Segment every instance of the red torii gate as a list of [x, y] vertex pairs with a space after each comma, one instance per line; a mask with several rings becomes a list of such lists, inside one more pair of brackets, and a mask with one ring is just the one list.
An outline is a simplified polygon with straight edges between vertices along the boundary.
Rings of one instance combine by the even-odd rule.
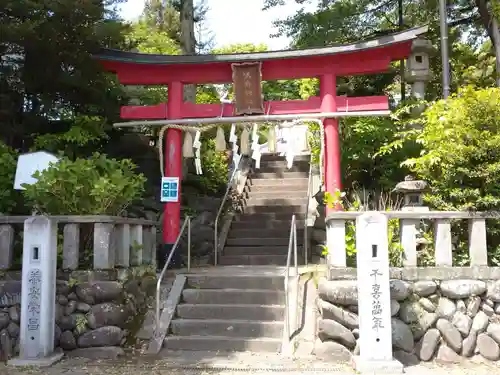
[[[306, 100], [270, 101], [262, 103], [265, 115], [257, 116], [261, 120], [263, 116], [278, 121], [281, 115], [286, 120], [293, 114], [298, 118], [303, 114], [317, 114], [316, 118], [323, 118], [325, 137], [325, 160], [324, 171], [326, 192], [341, 190], [340, 148], [339, 140], [338, 117], [358, 114], [368, 111], [365, 115], [386, 115], [389, 107], [387, 96], [357, 97], [340, 97], [336, 95], [336, 78], [340, 76], [374, 74], [387, 71], [391, 62], [408, 58], [411, 52], [412, 42], [428, 30], [425, 26], [371, 40], [352, 44], [312, 49], [219, 55], [155, 55], [104, 49], [97, 57], [107, 71], [116, 73], [120, 83], [126, 85], [168, 85], [168, 102], [152, 106], [125, 106], [121, 108], [121, 118], [131, 120], [173, 120], [164, 122], [181, 124], [194, 119], [211, 119], [213, 123], [220, 122], [221, 118], [229, 120], [235, 114], [235, 106], [227, 104], [195, 104], [183, 101], [183, 84], [208, 84], [229, 83], [233, 81], [233, 67], [242, 63], [260, 63], [261, 77], [264, 81], [320, 77], [320, 96]], [[165, 176], [182, 177], [182, 130], [168, 128], [165, 146]], [[175, 242], [180, 230], [180, 202], [165, 204], [163, 228], [163, 241], [168, 246]], [[250, 122], [256, 116], [243, 116]]]

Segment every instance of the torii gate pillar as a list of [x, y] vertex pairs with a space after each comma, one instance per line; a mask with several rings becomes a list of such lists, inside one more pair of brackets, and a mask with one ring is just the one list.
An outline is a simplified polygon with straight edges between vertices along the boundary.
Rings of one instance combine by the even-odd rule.
[[[338, 119], [328, 118], [323, 120], [325, 136], [324, 145], [325, 154], [324, 167], [325, 191], [333, 194], [337, 190], [341, 191], [342, 187], [341, 180], [341, 157], [340, 150], [339, 127]], [[332, 74], [326, 74], [320, 77], [320, 86], [321, 108], [321, 112], [337, 112], [336, 93], [336, 77]], [[326, 207], [327, 214], [331, 211], [336, 211], [340, 210], [340, 206], [332, 208]]]
[[[181, 195], [182, 165], [182, 130], [169, 128], [166, 132], [164, 162], [164, 175], [167, 177], [179, 177], [178, 195], [179, 199], [177, 202], [171, 202], [165, 203], [164, 209], [163, 228], [163, 246], [157, 259], [159, 268], [163, 268], [166, 260], [179, 234], [180, 226], [180, 210], [181, 204], [180, 199]], [[180, 82], [170, 82], [168, 88], [167, 119], [178, 119], [182, 118], [183, 95], [183, 84]], [[180, 258], [180, 254], [178, 251], [173, 257], [171, 261], [173, 265], [179, 265]]]

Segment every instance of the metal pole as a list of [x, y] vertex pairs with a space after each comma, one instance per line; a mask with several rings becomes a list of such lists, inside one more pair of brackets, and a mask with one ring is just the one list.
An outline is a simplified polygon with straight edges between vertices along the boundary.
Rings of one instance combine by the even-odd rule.
[[188, 251], [187, 270], [189, 273], [191, 266], [191, 219], [188, 215], [188, 223], [187, 234], [188, 238], [187, 241]]
[[[251, 123], [255, 122], [274, 121], [290, 121], [303, 119], [304, 120], [310, 119], [311, 120], [321, 118], [333, 118], [356, 117], [389, 116], [390, 110], [377, 110], [375, 111], [356, 111], [307, 113], [299, 114], [269, 115], [244, 116], [236, 117], [193, 118], [165, 120], [146, 120], [123, 122], [112, 124], [116, 128], [121, 128], [139, 126], [153, 126], [176, 125], [192, 125], [215, 124]], [[293, 126], [296, 124], [282, 124], [281, 127]]]
[[450, 70], [448, 48], [448, 30], [447, 19], [446, 0], [439, 0], [439, 11], [440, 23], [441, 45], [442, 70], [443, 98], [447, 99], [450, 93]]

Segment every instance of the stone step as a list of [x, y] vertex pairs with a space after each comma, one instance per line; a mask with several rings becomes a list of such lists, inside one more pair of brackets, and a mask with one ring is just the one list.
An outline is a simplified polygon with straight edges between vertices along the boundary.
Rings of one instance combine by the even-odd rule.
[[[276, 238], [228, 238], [226, 241], [226, 246], [233, 246], [235, 247], [240, 246], [244, 247], [249, 246], [288, 246], [289, 242], [289, 236], [287, 235], [286, 237]], [[298, 236], [297, 241], [297, 245], [301, 245], [304, 243], [304, 239]]]
[[267, 164], [261, 164], [260, 169], [253, 169], [253, 173], [281, 173], [300, 172], [309, 173], [309, 164], [306, 162], [294, 163], [289, 169], [286, 162], [276, 162], [278, 161]]
[[230, 266], [238, 265], [257, 266], [269, 265], [280, 266], [286, 266], [287, 254], [281, 255], [275, 255], [265, 254], [263, 255], [222, 255], [219, 260], [219, 265]]
[[[278, 230], [289, 231], [291, 224], [291, 217], [287, 220], [265, 220], [251, 219], [238, 221], [234, 219], [231, 225], [230, 233], [235, 230], [245, 229], [254, 231], [259, 230], [271, 230], [269, 229]], [[297, 229], [304, 228], [305, 220], [296, 220]]]
[[[237, 229], [231, 228], [227, 237], [231, 239], [236, 238], [252, 238], [256, 237], [261, 238], [275, 238], [290, 237], [290, 226], [279, 229], [259, 229], [257, 232], [254, 228], [244, 229]], [[297, 236], [303, 236], [304, 232], [303, 228], [297, 227]]]
[[[264, 163], [272, 162], [277, 161], [286, 161], [286, 157], [278, 154], [262, 154], [261, 159], [261, 166], [263, 162]], [[309, 162], [311, 158], [310, 154], [304, 154], [302, 155], [295, 155], [294, 158], [294, 162], [299, 161], [305, 161]]]
[[285, 296], [283, 291], [251, 289], [242, 290], [240, 289], [227, 289], [185, 289], [182, 294], [183, 302], [191, 304], [245, 304], [268, 305], [283, 305], [285, 302]]
[[272, 213], [281, 213], [288, 214], [291, 221], [291, 215], [301, 213], [303, 214], [307, 212], [307, 208], [305, 204], [299, 205], [252, 205], [243, 207], [243, 213], [246, 214]]
[[305, 178], [307, 182], [309, 174], [308, 171], [294, 172], [288, 172], [282, 171], [268, 172], [262, 171], [259, 169], [251, 173], [250, 177], [252, 180], [259, 179], [286, 179]]
[[232, 275], [215, 275], [213, 274], [209, 275], [187, 275], [187, 286], [196, 289], [222, 289], [230, 285], [232, 289], [248, 289], [271, 290], [283, 290], [283, 276], [253, 275], [240, 275], [236, 276]]
[[250, 199], [283, 199], [305, 199], [307, 194], [307, 189], [286, 191], [288, 190], [277, 187], [272, 189], [269, 188], [255, 191], [250, 189], [244, 192]]
[[[282, 321], [284, 318], [284, 306], [276, 305], [247, 305], [243, 304], [239, 305], [235, 304], [222, 304], [218, 305], [214, 304], [181, 304], [177, 306], [176, 314], [179, 318], [188, 319], [209, 319], [213, 318], [222, 319], [252, 320], [267, 321]], [[283, 287], [284, 279], [281, 277], [281, 283]]]
[[281, 189], [279, 190], [294, 191], [299, 190], [303, 191], [307, 191], [308, 178], [290, 178], [282, 179], [278, 178], [260, 179], [252, 179], [250, 178], [247, 182], [247, 186], [251, 192], [260, 191], [269, 191], [270, 186], [274, 190]]
[[269, 321], [245, 320], [209, 319], [173, 319], [170, 328], [172, 333], [177, 336], [190, 336], [194, 335], [205, 336], [222, 336], [233, 337], [256, 338], [262, 337], [277, 338], [282, 337], [283, 326], [283, 322]]
[[250, 198], [246, 202], [246, 207], [253, 206], [301, 206], [305, 206], [308, 200], [305, 196], [298, 198], [293, 198], [283, 197], [279, 198], [271, 197], [259, 197], [257, 198], [250, 194]]
[[222, 256], [251, 255], [286, 255], [288, 251], [288, 245], [286, 246], [246, 246], [230, 247], [226, 246], [224, 249], [224, 252]]
[[273, 221], [288, 222], [288, 225], [290, 225], [292, 219], [292, 215], [295, 214], [297, 220], [303, 222], [305, 218], [305, 213], [290, 213], [270, 212], [248, 213], [243, 212], [235, 216], [232, 223], [251, 223], [258, 222], [267, 223]]
[[186, 337], [182, 336], [167, 336], [164, 341], [164, 347], [171, 350], [180, 350], [222, 352], [241, 352], [245, 351], [254, 352], [259, 352], [278, 353], [281, 349], [281, 339], [267, 338], [244, 338], [208, 336], [190, 336]]

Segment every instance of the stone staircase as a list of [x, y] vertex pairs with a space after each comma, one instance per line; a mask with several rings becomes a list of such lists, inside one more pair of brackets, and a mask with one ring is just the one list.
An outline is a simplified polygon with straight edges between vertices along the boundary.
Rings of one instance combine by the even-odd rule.
[[236, 270], [229, 273], [225, 272], [202, 275], [186, 274], [186, 281], [180, 301], [176, 308], [173, 319], [170, 323], [169, 333], [163, 342], [163, 347], [169, 350], [224, 351], [279, 352], [281, 348], [285, 303], [283, 271], [275, 268], [262, 273], [257, 270]]
[[286, 261], [290, 232], [291, 215], [295, 214], [297, 220], [298, 254], [303, 255], [302, 248], [304, 237], [304, 220], [307, 209], [307, 190], [310, 156], [306, 155], [297, 156], [291, 169], [287, 168], [285, 158], [275, 155], [263, 155], [261, 162], [261, 168], [252, 172], [249, 176], [244, 192], [244, 201], [242, 209], [233, 220], [224, 248], [219, 261], [219, 265], [286, 265]]

